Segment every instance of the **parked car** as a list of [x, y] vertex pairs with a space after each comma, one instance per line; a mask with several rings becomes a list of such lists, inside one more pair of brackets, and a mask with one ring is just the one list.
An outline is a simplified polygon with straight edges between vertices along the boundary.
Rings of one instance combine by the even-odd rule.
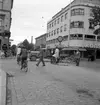
[[30, 51], [29, 57], [30, 61], [36, 61], [36, 60], [39, 56], [39, 51]]

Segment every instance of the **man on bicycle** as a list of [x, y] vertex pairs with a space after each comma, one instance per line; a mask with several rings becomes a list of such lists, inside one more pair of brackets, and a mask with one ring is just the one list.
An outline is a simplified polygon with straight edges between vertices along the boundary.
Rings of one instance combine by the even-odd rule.
[[27, 62], [28, 54], [27, 50], [24, 45], [21, 50], [20, 57], [21, 55], [21, 70], [23, 67], [23, 65], [26, 60]]

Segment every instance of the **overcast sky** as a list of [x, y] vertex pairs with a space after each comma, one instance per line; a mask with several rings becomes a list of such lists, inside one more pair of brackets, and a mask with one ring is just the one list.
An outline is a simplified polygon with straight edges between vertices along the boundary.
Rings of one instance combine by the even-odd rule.
[[15, 40], [11, 43], [13, 44], [17, 44], [25, 39], [28, 39], [29, 42], [31, 42], [31, 36], [33, 36], [34, 40], [33, 38], [33, 43], [35, 43], [35, 39], [36, 37], [41, 35], [45, 33], [46, 33], [47, 27], [47, 21], [49, 21], [52, 17], [53, 16], [63, 8], [69, 4], [71, 2], [69, 1], [74, 1], [72, 0], [14, 0], [14, 3], [12, 11], [12, 17], [11, 34], [11, 39], [13, 39]]

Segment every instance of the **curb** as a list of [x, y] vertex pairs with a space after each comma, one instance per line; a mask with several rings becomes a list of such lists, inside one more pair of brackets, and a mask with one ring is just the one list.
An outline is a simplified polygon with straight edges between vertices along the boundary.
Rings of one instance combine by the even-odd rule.
[[0, 70], [0, 105], [6, 105], [6, 97], [7, 95], [6, 94], [7, 90], [6, 86], [7, 88], [7, 74], [2, 70]]

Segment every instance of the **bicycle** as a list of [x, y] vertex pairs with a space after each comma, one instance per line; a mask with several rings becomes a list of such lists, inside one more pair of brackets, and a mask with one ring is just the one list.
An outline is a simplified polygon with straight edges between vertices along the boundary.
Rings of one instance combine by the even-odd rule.
[[29, 71], [28, 70], [28, 61], [26, 60], [25, 59], [22, 66], [21, 64], [21, 69], [24, 69], [25, 72]]

